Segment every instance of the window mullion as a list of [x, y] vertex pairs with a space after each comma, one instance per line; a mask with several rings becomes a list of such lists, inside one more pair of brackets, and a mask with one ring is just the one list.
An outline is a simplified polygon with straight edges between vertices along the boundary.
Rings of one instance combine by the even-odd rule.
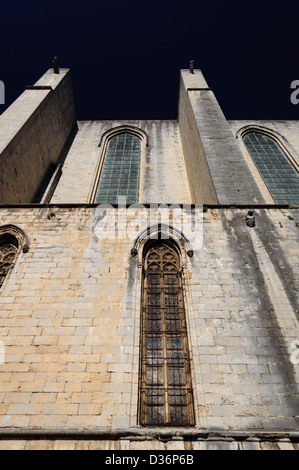
[[166, 313], [165, 298], [165, 294], [164, 273], [162, 268], [160, 279], [161, 297], [161, 313], [162, 317], [161, 321], [162, 341], [163, 370], [164, 392], [164, 397], [165, 401], [164, 406], [164, 414], [165, 412], [164, 418], [165, 424], [169, 423], [169, 404], [168, 381], [168, 374], [167, 351], [167, 347], [166, 324]]
[[140, 398], [141, 402], [141, 406], [140, 415], [141, 422], [146, 423], [146, 391], [147, 385], [146, 381], [147, 371], [147, 339], [148, 335], [147, 328], [147, 313], [146, 309], [147, 301], [147, 295], [148, 285], [147, 276], [145, 276], [144, 281], [144, 293], [145, 299], [144, 297], [143, 302], [142, 334], [141, 369], [141, 396]]

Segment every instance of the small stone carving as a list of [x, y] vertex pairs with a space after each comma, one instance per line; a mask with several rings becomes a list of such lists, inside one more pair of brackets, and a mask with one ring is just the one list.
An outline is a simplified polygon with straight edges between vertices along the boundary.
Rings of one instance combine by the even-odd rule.
[[194, 60], [191, 60], [190, 63], [190, 69], [189, 70], [191, 74], [194, 74]]
[[255, 225], [255, 219], [254, 212], [253, 210], [249, 210], [245, 218], [245, 222], [247, 226], [252, 227], [256, 226]]
[[131, 251], [131, 256], [136, 257], [138, 253], [137, 249], [136, 248], [132, 248]]
[[57, 57], [54, 57], [53, 62], [52, 61], [54, 72], [55, 74], [59, 74], [58, 59]]

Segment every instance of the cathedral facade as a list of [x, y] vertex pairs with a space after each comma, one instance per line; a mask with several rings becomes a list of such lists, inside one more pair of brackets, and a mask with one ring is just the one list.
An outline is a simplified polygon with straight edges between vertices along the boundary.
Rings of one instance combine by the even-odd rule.
[[197, 450], [212, 449], [299, 449], [298, 410], [299, 348], [298, 303], [299, 271], [299, 121], [228, 121], [200, 70], [181, 70], [177, 120], [76, 121], [70, 69], [50, 69], [0, 116], [0, 448], [33, 449]]

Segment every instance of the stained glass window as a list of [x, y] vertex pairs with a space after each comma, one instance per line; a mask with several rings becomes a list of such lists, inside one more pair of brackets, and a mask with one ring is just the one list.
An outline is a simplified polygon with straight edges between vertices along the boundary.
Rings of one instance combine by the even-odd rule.
[[141, 147], [141, 141], [136, 135], [129, 133], [121, 133], [110, 139], [108, 145], [99, 186], [97, 192], [95, 203], [101, 203], [116, 204], [120, 196], [125, 197], [128, 204], [133, 204], [138, 202], [139, 179]]
[[254, 131], [246, 134], [243, 138], [244, 143], [252, 158], [272, 197], [276, 204], [282, 204], [299, 205], [299, 177], [298, 173], [274, 139], [267, 135], [259, 132]]
[[143, 425], [158, 425], [189, 426], [194, 424], [193, 406], [186, 322], [181, 278], [179, 266], [179, 257], [175, 249], [165, 242], [157, 242], [148, 252], [145, 259], [145, 270], [143, 291], [142, 340], [142, 368], [140, 393], [141, 407], [140, 420]]

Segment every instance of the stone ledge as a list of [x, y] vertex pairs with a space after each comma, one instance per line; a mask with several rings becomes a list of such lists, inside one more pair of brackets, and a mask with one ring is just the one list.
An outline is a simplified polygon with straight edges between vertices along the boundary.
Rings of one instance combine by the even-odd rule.
[[[201, 206], [207, 209], [298, 209], [299, 207], [285, 204], [284, 205], [280, 204], [199, 204], [174, 202], [164, 203], [143, 203], [141, 202], [133, 205], [137, 208], [142, 206], [146, 208], [150, 208], [169, 205], [170, 206], [190, 207], [192, 209]], [[43, 208], [95, 208], [101, 205], [96, 203], [36, 203], [10, 204], [0, 204], [0, 210], [10, 208], [15, 209], [34, 208], [38, 209]], [[106, 204], [109, 206], [116, 208], [129, 208], [134, 204], [121, 204], [120, 206], [117, 204]]]
[[153, 440], [168, 441], [172, 440], [203, 441], [225, 441], [229, 442], [236, 441], [266, 441], [270, 442], [285, 441], [290, 441], [295, 443], [299, 443], [299, 431], [285, 431], [281, 432], [277, 431], [212, 431], [196, 429], [169, 428], [165, 429], [151, 428], [113, 429], [69, 429], [65, 428], [59, 429], [42, 429], [26, 428], [22, 429], [10, 428], [2, 428], [0, 431], [0, 440], [21, 439], [38, 440], [42, 439], [47, 440], [75, 439], [78, 440], [118, 440], [122, 439], [133, 440]]

